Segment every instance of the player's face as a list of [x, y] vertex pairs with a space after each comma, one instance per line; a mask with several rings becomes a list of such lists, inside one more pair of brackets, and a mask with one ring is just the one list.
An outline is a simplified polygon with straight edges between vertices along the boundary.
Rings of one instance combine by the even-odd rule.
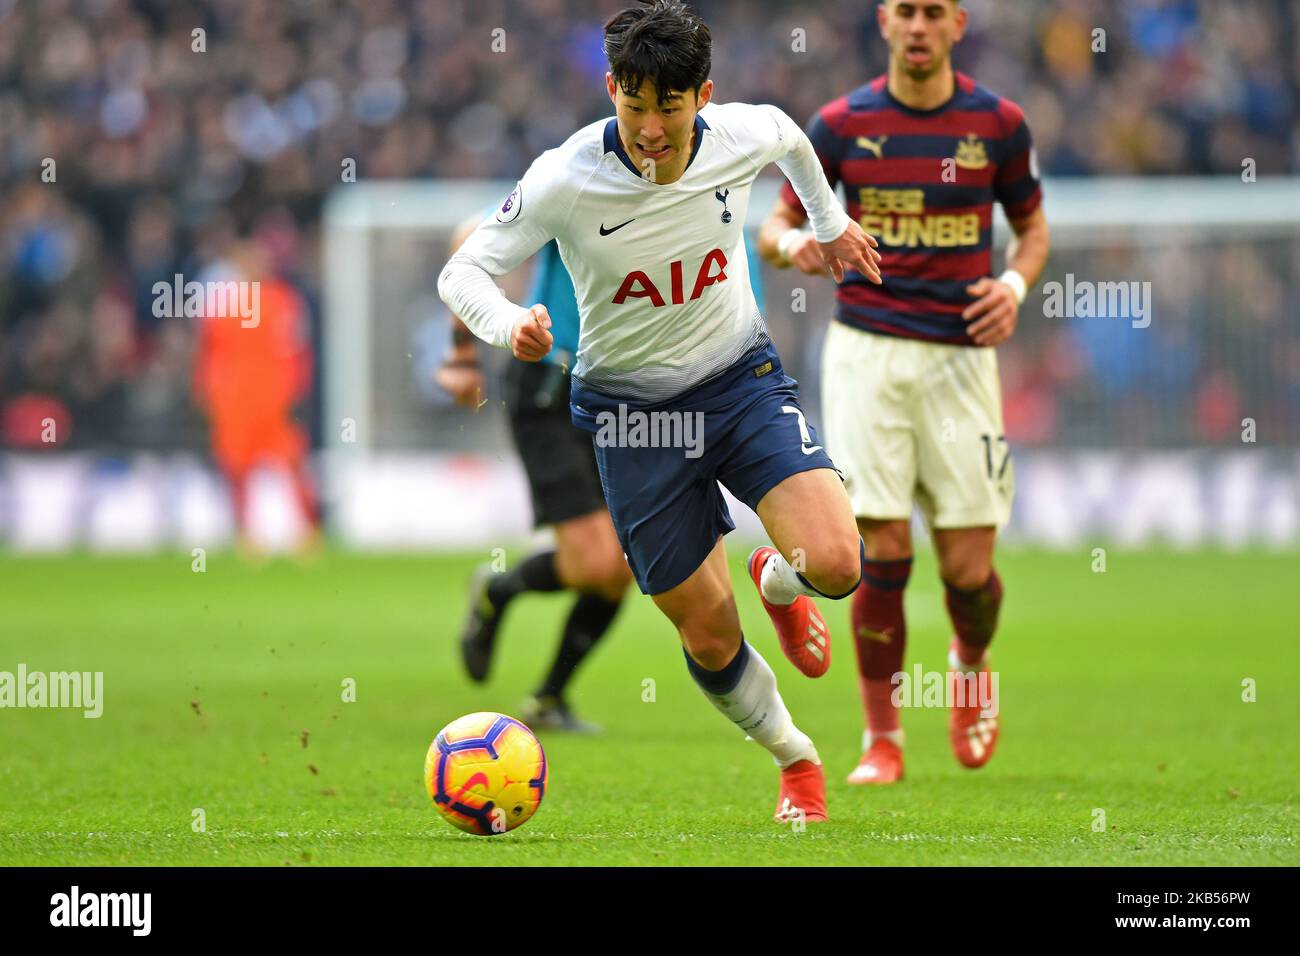
[[673, 91], [661, 105], [653, 81], [645, 80], [635, 95], [628, 95], [615, 81], [611, 73], [606, 73], [607, 89], [615, 108], [620, 135], [631, 159], [643, 169], [651, 162], [659, 180], [664, 181], [664, 173], [680, 173], [689, 157], [696, 114], [711, 98], [712, 80], [705, 81], [698, 94], [692, 90], [684, 92]]
[[953, 0], [886, 0], [877, 9], [879, 30], [890, 48], [891, 60], [913, 79], [922, 80], [947, 69], [952, 47], [963, 37], [967, 21], [967, 11]]

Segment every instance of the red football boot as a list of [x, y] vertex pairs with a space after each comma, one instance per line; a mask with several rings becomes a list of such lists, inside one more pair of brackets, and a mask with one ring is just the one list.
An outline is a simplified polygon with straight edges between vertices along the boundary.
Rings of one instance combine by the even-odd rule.
[[789, 823], [797, 819], [802, 810], [804, 822], [823, 822], [828, 819], [826, 807], [825, 786], [822, 766], [807, 759], [796, 762], [781, 772], [781, 785], [774, 820], [779, 823]]
[[847, 777], [847, 783], [854, 785], [881, 784], [891, 784], [903, 779], [903, 761], [901, 748], [890, 740], [882, 737], [875, 739], [864, 753], [858, 765]]
[[[982, 716], [982, 708], [979, 698], [985, 688], [991, 694], [993, 688], [988, 667], [984, 666], [978, 673], [974, 691], [975, 700], [970, 700], [971, 681], [965, 680], [967, 671], [958, 658], [954, 646], [950, 650], [947, 680], [953, 705], [950, 709], [949, 738], [954, 755], [961, 764], [972, 769], [983, 767], [993, 755], [999, 736], [999, 702], [994, 698], [990, 701], [994, 716]], [[959, 678], [966, 684], [964, 688], [957, 685]]]
[[761, 601], [775, 628], [782, 651], [791, 663], [804, 675], [814, 678], [824, 675], [830, 667], [830, 635], [828, 627], [812, 599], [805, 595], [800, 595], [790, 605], [784, 606], [771, 604], [763, 597], [761, 583], [762, 570], [769, 557], [779, 552], [769, 546], [763, 546], [756, 549], [749, 557], [748, 566], [751, 577], [758, 590]]

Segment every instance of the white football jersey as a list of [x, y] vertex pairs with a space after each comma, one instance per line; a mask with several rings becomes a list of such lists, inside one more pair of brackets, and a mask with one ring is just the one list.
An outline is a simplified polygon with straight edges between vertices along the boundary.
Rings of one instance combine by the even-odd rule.
[[827, 243], [841, 235], [849, 223], [805, 134], [784, 112], [770, 105], [708, 104], [698, 113], [690, 162], [678, 181], [660, 185], [642, 176], [622, 146], [613, 117], [587, 126], [536, 160], [499, 210], [482, 223], [450, 260], [439, 279], [439, 294], [479, 337], [505, 348], [522, 309], [504, 300], [489, 276], [505, 275], [555, 237], [563, 261], [574, 282], [581, 325], [575, 376], [586, 386], [613, 397], [639, 401], [664, 401], [728, 368], [767, 339], [767, 330], [751, 290], [743, 234], [752, 183], [762, 168], [775, 161], [787, 175], [808, 212], [816, 238]]

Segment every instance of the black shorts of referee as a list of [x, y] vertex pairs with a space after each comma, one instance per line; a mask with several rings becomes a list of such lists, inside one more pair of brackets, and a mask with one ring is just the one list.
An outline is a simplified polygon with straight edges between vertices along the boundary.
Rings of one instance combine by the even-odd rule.
[[605, 502], [594, 453], [592, 435], [577, 428], [571, 422], [569, 404], [569, 376], [560, 365], [549, 362], [525, 362], [511, 359], [507, 364], [503, 382], [508, 418], [515, 445], [524, 467], [530, 491], [535, 526], [558, 524], [605, 508]]

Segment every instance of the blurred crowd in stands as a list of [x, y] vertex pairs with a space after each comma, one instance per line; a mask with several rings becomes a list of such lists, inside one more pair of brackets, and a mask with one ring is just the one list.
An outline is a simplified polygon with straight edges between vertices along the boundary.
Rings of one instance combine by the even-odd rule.
[[[64, 425], [58, 446], [109, 450], [203, 448], [206, 433], [192, 394], [196, 320], [155, 316], [153, 284], [218, 269], [233, 243], [259, 242], [272, 271], [304, 295], [318, 347], [320, 212], [325, 195], [342, 184], [350, 160], [359, 179], [517, 177], [536, 154], [611, 111], [603, 90], [602, 24], [619, 0], [0, 0], [0, 448], [41, 448], [39, 423], [52, 416]], [[1024, 106], [1048, 176], [1240, 174], [1242, 156], [1254, 158], [1258, 175], [1300, 175], [1300, 0], [966, 0], [973, 27], [956, 55], [957, 67]], [[1203, 260], [1179, 254], [1151, 257], [1151, 278], [1166, 307], [1158, 327], [1124, 335], [1124, 324], [1056, 324], [1050, 333], [1032, 331], [1003, 351], [1009, 437], [1031, 443], [1069, 442], [1073, 422], [1106, 417], [1115, 441], [1199, 444], [1239, 440], [1240, 417], [1267, 403], [1295, 437], [1300, 419], [1300, 242], [1231, 244]], [[711, 25], [718, 99], [776, 103], [802, 123], [824, 102], [879, 73], [886, 62], [871, 1], [701, 0], [694, 5]], [[1134, 249], [1098, 255], [1097, 270], [1131, 268]]]

